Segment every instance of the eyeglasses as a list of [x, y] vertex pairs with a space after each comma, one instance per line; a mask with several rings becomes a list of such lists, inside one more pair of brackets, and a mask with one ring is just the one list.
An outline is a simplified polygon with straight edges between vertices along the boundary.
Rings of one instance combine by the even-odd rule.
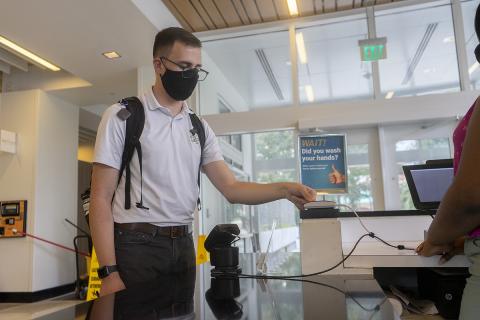
[[198, 76], [198, 81], [202, 81], [205, 80], [209, 73], [209, 72], [201, 68], [197, 67], [191, 68], [185, 67], [165, 57], [160, 57], [160, 61], [165, 65], [163, 60], [165, 60], [173, 64], [179, 68], [182, 73], [182, 77], [185, 78], [192, 78], [196, 76]]

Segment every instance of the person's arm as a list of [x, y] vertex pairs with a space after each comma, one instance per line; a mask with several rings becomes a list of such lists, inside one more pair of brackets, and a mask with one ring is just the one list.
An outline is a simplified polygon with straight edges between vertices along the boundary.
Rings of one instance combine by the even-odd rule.
[[480, 121], [480, 100], [477, 100], [474, 112], [470, 120], [459, 166], [457, 174], [452, 185], [448, 190], [432, 223], [428, 232], [427, 241], [433, 245], [439, 245], [450, 244], [460, 237], [465, 235], [476, 227], [480, 225]]
[[[93, 168], [92, 177], [89, 221], [93, 242], [99, 263], [99, 266], [116, 265], [115, 251], [114, 246], [114, 226], [111, 203], [117, 183], [119, 172], [117, 169], [102, 164], [94, 163]], [[114, 272], [102, 280], [101, 295], [105, 295], [126, 288], [119, 276], [118, 272]]]
[[215, 186], [225, 197], [231, 203], [240, 203], [250, 205], [254, 205], [261, 204], [281, 199], [287, 199], [296, 205], [301, 210], [304, 204], [316, 200], [316, 192], [312, 189], [306, 186], [296, 183], [291, 183], [285, 182], [279, 183], [263, 184], [237, 181], [234, 175], [223, 160], [209, 163], [203, 166], [204, 172]]

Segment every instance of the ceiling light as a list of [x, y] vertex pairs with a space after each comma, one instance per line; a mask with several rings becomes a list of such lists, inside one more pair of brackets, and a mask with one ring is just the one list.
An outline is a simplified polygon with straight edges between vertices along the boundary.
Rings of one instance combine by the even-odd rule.
[[468, 71], [470, 75], [476, 71], [480, 66], [479, 62], [476, 62], [472, 65], [471, 65]]
[[447, 36], [449, 37], [445, 37], [443, 40], [444, 43], [450, 43], [454, 42], [454, 36]]
[[305, 45], [303, 35], [301, 32], [296, 34], [296, 42], [299, 59], [302, 65], [307, 63], [307, 57]]
[[287, 3], [290, 15], [293, 16], [297, 16], [298, 14], [298, 9], [297, 5], [296, 0], [287, 0]]
[[5, 48], [23, 56], [35, 63], [40, 65], [53, 71], [57, 71], [61, 70], [60, 68], [54, 65], [43, 59], [31, 52], [26, 49], [23, 48], [9, 40], [1, 36], [0, 37], [0, 45], [4, 46]]
[[385, 97], [385, 99], [388, 99], [386, 100], [393, 98], [393, 97], [395, 93], [394, 91], [390, 91], [390, 93], [389, 91]]
[[116, 59], [121, 57], [122, 56], [115, 51], [108, 51], [110, 52], [106, 52], [102, 53], [102, 55], [109, 59]]
[[307, 99], [309, 102], [313, 102], [314, 100], [314, 96], [313, 87], [311, 85], [307, 85], [306, 87], [305, 85], [305, 91], [307, 98]]

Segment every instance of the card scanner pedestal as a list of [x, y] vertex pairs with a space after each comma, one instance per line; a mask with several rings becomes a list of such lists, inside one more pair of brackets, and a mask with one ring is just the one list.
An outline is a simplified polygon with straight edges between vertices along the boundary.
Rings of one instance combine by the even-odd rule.
[[[301, 256], [302, 274], [308, 274], [318, 272], [332, 267], [340, 262], [344, 258], [342, 248], [341, 225], [340, 221], [335, 218], [329, 218], [319, 219], [313, 218], [305, 219], [300, 220], [300, 240]], [[363, 274], [372, 275], [372, 269], [354, 268], [345, 268], [342, 263], [336, 268], [326, 273], [331, 275], [350, 274]]]

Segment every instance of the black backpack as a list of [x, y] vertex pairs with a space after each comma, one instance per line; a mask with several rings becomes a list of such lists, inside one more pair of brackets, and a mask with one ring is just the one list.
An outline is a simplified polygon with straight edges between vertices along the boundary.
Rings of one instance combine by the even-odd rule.
[[[136, 203], [137, 208], [148, 210], [150, 209], [144, 206], [143, 201], [142, 156], [142, 152], [140, 140], [143, 131], [145, 120], [145, 113], [143, 103], [136, 97], [123, 98], [119, 103], [124, 106], [117, 114], [118, 117], [126, 121], [126, 130], [125, 141], [117, 186], [120, 182], [124, 171], [125, 171], [125, 203], [124, 205], [127, 210], [131, 208], [131, 176], [130, 163], [135, 150], [137, 151], [140, 171], [140, 201]], [[200, 189], [200, 184], [201, 164], [206, 138], [205, 130], [201, 121], [195, 113], [189, 113], [193, 128], [190, 130], [191, 136], [198, 135], [201, 148], [201, 156], [199, 166], [197, 182]], [[198, 208], [200, 209], [200, 196], [197, 201]]]

